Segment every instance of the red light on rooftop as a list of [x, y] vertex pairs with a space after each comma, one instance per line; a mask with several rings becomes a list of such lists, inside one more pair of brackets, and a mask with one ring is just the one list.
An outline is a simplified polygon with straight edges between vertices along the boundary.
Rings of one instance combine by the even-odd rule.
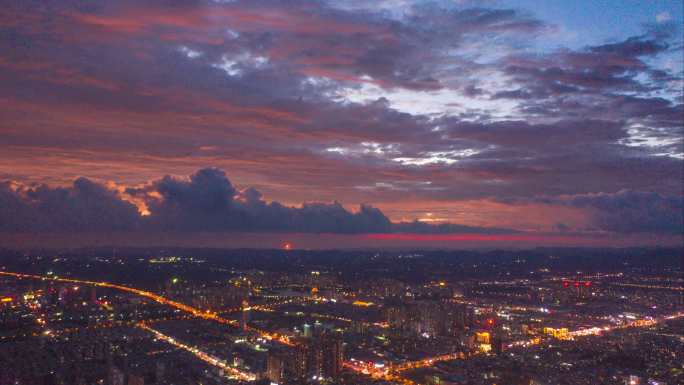
[[579, 281], [575, 281], [574, 284], [575, 287], [579, 287], [580, 286], [580, 282]]
[[285, 250], [292, 250], [293, 248], [293, 247], [292, 243], [288, 242], [284, 242], [282, 246], [282, 249]]
[[569, 287], [569, 282], [567, 281], [563, 281], [563, 285], [565, 288]]
[[585, 283], [584, 281], [584, 285], [585, 287], [589, 287], [591, 286], [591, 282], [590, 281], [586, 281]]

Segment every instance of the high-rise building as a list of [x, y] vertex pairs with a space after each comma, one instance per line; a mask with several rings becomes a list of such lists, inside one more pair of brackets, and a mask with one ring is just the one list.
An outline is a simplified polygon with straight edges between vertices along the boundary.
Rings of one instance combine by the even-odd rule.
[[312, 337], [312, 327], [310, 324], [306, 324], [306, 322], [303, 326], [303, 336], [308, 338], [311, 337]]
[[[341, 336], [337, 333], [328, 331], [324, 331], [309, 338], [301, 337], [295, 340], [295, 346], [286, 362], [282, 364], [286, 379], [292, 377], [296, 379], [301, 379], [314, 377], [319, 378], [338, 378], [342, 372], [344, 356], [343, 343]], [[274, 369], [277, 363], [269, 361], [268, 366], [274, 365]]]
[[283, 379], [284, 365], [283, 358], [281, 354], [275, 350], [271, 349], [273, 350], [269, 350], [267, 358], [267, 366], [266, 375], [269, 380], [273, 383], [281, 383]]
[[323, 359], [323, 375], [327, 377], [338, 378], [343, 368], [344, 355], [342, 338], [336, 333], [329, 333], [322, 336], [321, 347]]
[[496, 354], [500, 354], [502, 353], [504, 349], [504, 345], [502, 336], [498, 333], [494, 333], [491, 338], [491, 346], [492, 352]]
[[292, 340], [295, 344], [294, 348], [289, 351], [286, 357], [284, 368], [285, 377], [289, 379], [301, 380], [305, 378], [308, 372], [310, 347], [310, 340], [305, 338], [300, 338]]
[[246, 300], [242, 301], [242, 312], [240, 320], [240, 329], [245, 330], [247, 330], [250, 316], [250, 310], [248, 302]]
[[308, 366], [307, 375], [313, 377], [320, 378], [324, 378], [324, 365], [326, 357], [325, 352], [325, 348], [320, 338], [315, 341], [312, 340], [312, 347], [309, 352], [308, 361]]

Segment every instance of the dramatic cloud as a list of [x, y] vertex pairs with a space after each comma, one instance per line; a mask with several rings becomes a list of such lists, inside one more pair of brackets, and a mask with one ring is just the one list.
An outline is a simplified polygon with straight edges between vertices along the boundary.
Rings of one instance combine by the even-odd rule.
[[79, 178], [73, 182], [73, 186], [66, 188], [59, 187], [54, 188], [44, 185], [29, 187], [4, 182], [0, 186], [0, 230], [10, 232], [27, 232], [56, 231], [64, 232], [129, 231], [135, 230], [138, 226], [139, 216], [137, 208], [132, 204], [122, 200], [113, 192], [109, 190], [104, 186], [84, 178]]
[[223, 171], [216, 169], [202, 169], [191, 176], [189, 180], [176, 179], [168, 176], [154, 182], [144, 189], [128, 191], [133, 195], [144, 194], [151, 215], [147, 218], [152, 226], [166, 230], [213, 231], [225, 230], [242, 231], [277, 231], [327, 233], [357, 233], [390, 231], [392, 225], [380, 210], [366, 205], [361, 205], [357, 213], [348, 212], [340, 203], [306, 203], [299, 207], [287, 207], [277, 202], [265, 202], [258, 191], [252, 188], [239, 192], [234, 188]]
[[[521, 231], [594, 228], [623, 233], [630, 232], [600, 214], [611, 210], [567, 201], [567, 196], [616, 196], [627, 192], [679, 199], [684, 178], [684, 112], [681, 3], [666, 4], [648, 14], [633, 11], [616, 31], [609, 12], [596, 12], [598, 25], [582, 30], [570, 9], [555, 16], [498, 2], [388, 0], [384, 1], [153, 1], [10, 0], [0, 13], [0, 179], [16, 181], [0, 190], [2, 229], [129, 229], [332, 232], [337, 233], [401, 231], [426, 232], [493, 231], [501, 226]], [[677, 218], [655, 209], [652, 222], [634, 223], [634, 232], [673, 232], [657, 226], [657, 216], [671, 225]], [[126, 192], [107, 189], [93, 180], [109, 180], [130, 188]], [[231, 178], [252, 189], [235, 188], [224, 175], [206, 165], [228, 170]], [[440, 223], [462, 223], [437, 227], [423, 225], [438, 211]], [[531, 201], [531, 210], [503, 202]], [[128, 201], [146, 209], [141, 218]], [[548, 204], [536, 202], [538, 195], [551, 198]], [[343, 205], [299, 202], [332, 202], [345, 200]], [[628, 218], [638, 213], [615, 210]]]
[[597, 194], [579, 195], [568, 199], [565, 203], [573, 206], [593, 209], [595, 213], [595, 225], [601, 230], [625, 233], [646, 232], [680, 234], [684, 233], [684, 198], [680, 196], [665, 196], [651, 192], [621, 191], [614, 194]]
[[[276, 202], [265, 202], [257, 190], [250, 188], [240, 191], [233, 187], [223, 171], [213, 168], [206, 168], [198, 171], [187, 179], [183, 179], [166, 176], [140, 188], [129, 188], [124, 191], [110, 190], [105, 186], [84, 178], [78, 178], [70, 188], [54, 188], [44, 185], [30, 187], [4, 182], [0, 191], [0, 215], [3, 219], [0, 230], [7, 232], [57, 232], [66, 231], [87, 232], [144, 230], [151, 231], [185, 231], [194, 232], [207, 231], [337, 233], [343, 234], [392, 232], [487, 233], [511, 232], [506, 230], [444, 224], [436, 225], [417, 223], [392, 224], [380, 210], [368, 205], [361, 205], [357, 212], [350, 212], [339, 203], [306, 203], [298, 207], [288, 207]], [[146, 209], [144, 216], [129, 200], [144, 202]]]
[[[672, 234], [676, 235], [684, 233], [684, 195], [662, 195], [655, 192], [643, 192], [628, 190], [623, 190], [615, 193], [582, 194], [570, 196], [548, 197], [534, 198], [533, 202], [574, 207], [586, 210], [591, 218], [588, 230], [595, 230], [628, 234], [633, 233]], [[528, 200], [508, 201], [513, 204], [528, 203]], [[570, 230], [566, 225], [558, 223], [563, 230]]]
[[[71, 187], [25, 186], [4, 181], [0, 190], [0, 215], [3, 219], [0, 228], [3, 232], [54, 232], [151, 231], [198, 232], [267, 232], [352, 234], [369, 233], [460, 234], [514, 234], [515, 230], [492, 227], [481, 227], [439, 222], [423, 222], [417, 221], [392, 223], [379, 209], [363, 204], [353, 213], [338, 203], [305, 203], [298, 207], [290, 207], [277, 202], [266, 202], [254, 187], [241, 190], [234, 187], [223, 171], [215, 168], [206, 168], [197, 171], [188, 178], [164, 177], [137, 188], [113, 188], [82, 178], [77, 179]], [[554, 224], [556, 232], [591, 231], [626, 233], [680, 234], [683, 224], [683, 197], [665, 196], [655, 193], [621, 191], [614, 194], [589, 194], [534, 199], [535, 203], [572, 207], [587, 211], [591, 219], [585, 228], [572, 229], [561, 222]], [[518, 200], [506, 203], [513, 205], [530, 203]]]

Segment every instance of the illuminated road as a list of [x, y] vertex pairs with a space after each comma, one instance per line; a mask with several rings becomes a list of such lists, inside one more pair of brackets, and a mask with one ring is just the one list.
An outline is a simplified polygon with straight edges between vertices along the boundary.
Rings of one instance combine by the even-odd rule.
[[[95, 330], [129, 326], [136, 326], [141, 321], [128, 321], [106, 320], [95, 325], [91, 325], [82, 327], [74, 327], [52, 330], [50, 334], [53, 335], [59, 335], [77, 333], [88, 330]], [[192, 319], [188, 316], [177, 316], [175, 317], [171, 317], [148, 319], [142, 322], [148, 325], [163, 322]]]
[[[358, 362], [346, 362], [344, 366], [359, 373], [383, 380], [398, 382], [408, 385], [415, 383], [401, 376], [400, 372], [413, 369], [424, 368], [433, 366], [436, 362], [465, 358], [463, 353], [458, 352], [434, 357], [429, 357], [421, 360], [408, 362], [387, 368], [377, 368], [372, 363]], [[591, 328], [569, 332], [570, 336], [583, 336], [600, 335], [607, 332], [621, 329], [650, 327], [665, 321], [684, 317], [684, 312], [679, 312], [674, 314], [655, 319], [636, 320], [622, 325]], [[542, 340], [539, 338], [528, 340], [518, 341], [508, 345], [508, 347], [527, 347], [539, 344]]]
[[[571, 337], [596, 336], [612, 331], [633, 328], [641, 328], [653, 326], [665, 321], [684, 317], [684, 312], [680, 312], [674, 314], [658, 318], [635, 320], [624, 324], [612, 326], [595, 327], [571, 331], [567, 334]], [[542, 339], [538, 337], [533, 339], [517, 341], [508, 345], [509, 348], [514, 347], [526, 347], [540, 344]]]
[[393, 373], [386, 369], [378, 368], [374, 367], [372, 363], [368, 363], [348, 361], [344, 363], [344, 367], [360, 374], [379, 380], [389, 381], [406, 385], [414, 385], [417, 383]]
[[609, 283], [610, 285], [615, 286], [635, 288], [649, 289], [654, 290], [661, 290], [680, 291], [684, 291], [684, 287], [667, 286], [657, 285], [638, 284], [624, 283]]
[[582, 336], [599, 335], [603, 333], [621, 329], [635, 328], [650, 327], [665, 321], [684, 317], [684, 312], [680, 312], [675, 314], [655, 319], [651, 319], [635, 320], [621, 325], [589, 328], [570, 332], [570, 336]]
[[436, 362], [447, 361], [465, 358], [465, 354], [461, 352], [454, 353], [448, 354], [428, 358], [421, 360], [404, 363], [400, 365], [392, 366], [392, 371], [399, 372], [407, 370], [428, 367], [433, 366]]
[[[72, 283], [93, 286], [108, 288], [126, 292], [151, 299], [161, 304], [175, 308], [190, 314], [196, 317], [217, 322], [235, 327], [240, 327], [237, 321], [224, 318], [215, 313], [208, 311], [204, 311], [164, 297], [151, 292], [111, 283], [65, 278], [51, 277], [0, 271], [0, 275], [8, 276], [21, 279], [29, 279]], [[250, 327], [249, 330], [258, 333], [264, 338], [270, 340], [274, 340], [287, 345], [293, 345], [286, 336], [282, 336], [276, 333], [271, 333]]]
[[138, 323], [136, 326], [153, 334], [158, 339], [166, 342], [178, 348], [182, 349], [191, 353], [201, 360], [213, 366], [217, 367], [230, 373], [233, 378], [245, 381], [256, 381], [256, 376], [250, 373], [243, 372], [229, 365], [224, 361], [198, 349], [197, 347], [190, 346], [178, 341], [172, 337], [164, 334], [159, 331], [148, 326], [144, 323]]
[[439, 362], [465, 358], [464, 352], [456, 352], [423, 359], [422, 360], [412, 361], [388, 367], [376, 367], [372, 362], [352, 361], [346, 362], [344, 366], [349, 369], [376, 379], [401, 383], [407, 385], [412, 385], [416, 383], [400, 375], [400, 372], [408, 370], [430, 367]]
[[[235, 327], [240, 326], [237, 321], [224, 318], [215, 313], [198, 309], [166, 298], [151, 292], [111, 283], [64, 278], [49, 277], [0, 271], [0, 275], [8, 276], [22, 279], [32, 279], [48, 281], [65, 282], [115, 289], [151, 299], [161, 304], [173, 307], [199, 318], [210, 320]], [[409, 362], [386, 368], [378, 368], [369, 363], [350, 361], [344, 363], [345, 367], [358, 373], [378, 379], [400, 383], [406, 385], [414, 385], [414, 382], [401, 376], [400, 372], [412, 369], [429, 367], [438, 362], [464, 358], [463, 353], [458, 352]], [[196, 348], [180, 343], [173, 338], [165, 335], [141, 322], [137, 326], [155, 334], [158, 338], [190, 352], [211, 365], [224, 369], [237, 377], [250, 381], [254, 380], [253, 375], [242, 372], [228, 365], [224, 362]], [[684, 313], [680, 312], [675, 314], [656, 319], [637, 320], [621, 325], [589, 328], [568, 332], [571, 337], [598, 335], [614, 330], [631, 328], [650, 327], [664, 321], [684, 317]], [[269, 340], [274, 340], [287, 345], [293, 345], [287, 337], [250, 327], [249, 330], [256, 333]], [[518, 341], [508, 345], [509, 347], [518, 346], [526, 347], [540, 343], [541, 339]], [[254, 306], [255, 310], [264, 311], [270, 311], [269, 306]]]
[[[8, 276], [20, 279], [28, 279], [71, 283], [108, 288], [130, 293], [151, 299], [161, 304], [173, 307], [199, 318], [210, 320], [235, 327], [240, 326], [237, 321], [224, 318], [215, 313], [198, 309], [164, 297], [151, 292], [111, 283], [76, 279], [43, 276], [0, 271], [0, 276]], [[154, 333], [160, 338], [179, 347], [189, 351], [205, 361], [215, 366], [225, 365], [227, 371], [229, 367], [221, 361], [202, 352], [195, 348], [180, 343], [171, 337], [164, 335], [144, 324], [139, 324], [138, 326]], [[400, 377], [398, 375], [378, 370], [369, 373], [366, 369], [362, 369], [351, 363], [345, 363], [345, 366], [357, 372], [374, 377], [409, 385], [415, 384], [411, 381]], [[287, 337], [250, 327], [250, 330], [259, 334], [263, 337], [270, 340], [275, 340], [287, 345], [293, 345]]]
[[217, 311], [217, 313], [224, 314], [228, 314], [247, 310], [251, 311], [270, 312], [275, 312], [274, 308], [285, 305], [290, 304], [303, 302], [308, 301], [314, 300], [310, 298], [304, 298], [302, 299], [290, 299], [264, 304], [251, 305], [247, 307], [236, 307], [225, 309], [221, 309]]

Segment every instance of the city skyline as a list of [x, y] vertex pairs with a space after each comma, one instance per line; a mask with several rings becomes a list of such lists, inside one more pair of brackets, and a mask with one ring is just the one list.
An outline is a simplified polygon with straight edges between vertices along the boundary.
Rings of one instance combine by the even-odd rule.
[[40, 1], [10, 1], [0, 13], [0, 150], [0, 247], [177, 246], [296, 248], [528, 248], [538, 246], [681, 246], [683, 239], [684, 181], [682, 1], [537, 2], [504, 0], [487, 2], [387, 0], [369, 3], [358, 1], [140, 1], [94, 2], [74, 0], [46, 4]]
[[199, 383], [211, 385], [358, 385], [362, 384], [443, 385], [586, 385], [599, 383], [614, 385], [678, 385], [684, 377], [682, 325], [684, 321], [680, 249], [583, 249], [554, 248], [506, 251], [333, 251], [122, 248], [114, 255], [106, 249], [47, 251], [1, 251], [0, 256], [0, 356], [0, 383], [27, 385], [195, 385]]
[[0, 6], [0, 385], [684, 385], [684, 3], [680, 0], [541, 1], [537, 0], [7, 0]]

